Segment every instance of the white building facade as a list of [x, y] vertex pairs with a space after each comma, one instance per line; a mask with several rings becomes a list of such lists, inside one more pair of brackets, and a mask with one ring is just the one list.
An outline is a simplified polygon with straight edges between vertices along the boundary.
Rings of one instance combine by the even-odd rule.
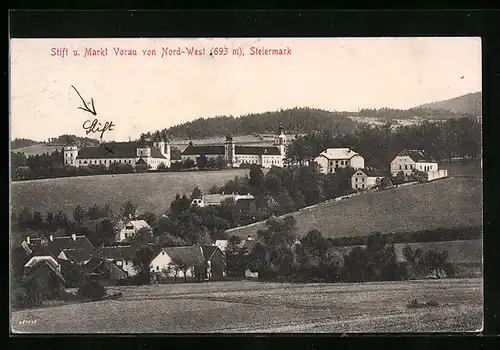
[[359, 169], [352, 175], [351, 180], [351, 185], [352, 189], [357, 190], [364, 190], [372, 188], [376, 186], [380, 185], [380, 182], [383, 177], [381, 176], [369, 176], [370, 172], [365, 170]]
[[314, 160], [319, 166], [321, 172], [326, 174], [331, 173], [335, 173], [335, 169], [350, 167], [356, 169], [360, 169], [364, 168], [364, 158], [356, 152], [348, 148], [329, 148], [322, 152]]
[[162, 164], [167, 167], [171, 166], [170, 143], [162, 138], [157, 138], [150, 142], [143, 140], [139, 142], [120, 142], [104, 143], [94, 147], [84, 147], [80, 149], [74, 144], [69, 144], [64, 147], [64, 164], [69, 166], [80, 167], [97, 166], [101, 165], [107, 168], [112, 164], [128, 164], [135, 168], [138, 166], [143, 166], [154, 171]]
[[227, 136], [224, 145], [205, 145], [195, 146], [191, 141], [181, 155], [181, 160], [184, 161], [190, 159], [196, 162], [197, 158], [203, 154], [208, 159], [219, 158], [223, 158], [226, 164], [233, 167], [239, 167], [243, 164], [255, 164], [267, 168], [271, 168], [272, 166], [283, 167], [286, 154], [287, 139], [283, 132], [282, 126], [280, 125], [279, 131], [272, 146], [249, 146], [237, 145], [231, 135]]

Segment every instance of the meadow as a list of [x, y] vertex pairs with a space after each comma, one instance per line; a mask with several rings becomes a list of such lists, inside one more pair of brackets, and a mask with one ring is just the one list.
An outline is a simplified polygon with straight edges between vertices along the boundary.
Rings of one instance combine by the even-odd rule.
[[[436, 181], [380, 191], [367, 192], [357, 196], [336, 202], [322, 204], [310, 209], [292, 213], [297, 221], [297, 235], [302, 236], [312, 229], [316, 229], [320, 231], [327, 237], [359, 236], [377, 232], [387, 233], [392, 232], [407, 232], [439, 228], [448, 228], [478, 226], [482, 226], [482, 179], [473, 177], [440, 179]], [[244, 238], [250, 235], [255, 235], [257, 230], [265, 227], [265, 221], [247, 226], [228, 230], [229, 234]]]
[[[390, 282], [311, 284], [270, 283], [247, 281], [154, 285], [131, 287], [114, 287], [123, 293], [123, 299], [57, 306], [11, 312], [11, 329], [17, 333], [269, 333], [297, 333], [390, 332], [472, 332], [481, 330], [483, 317], [483, 279], [472, 279], [451, 279]], [[410, 310], [406, 305], [413, 299], [423, 302], [435, 301], [437, 306]]]
[[15, 182], [11, 183], [11, 206], [13, 210], [19, 210], [25, 207], [33, 211], [44, 213], [51, 211], [55, 213], [61, 210], [71, 217], [73, 210], [78, 204], [85, 209], [95, 204], [102, 206], [107, 202], [115, 214], [118, 214], [122, 204], [129, 200], [138, 205], [138, 214], [147, 211], [155, 213], [164, 213], [170, 206], [177, 193], [191, 195], [192, 190], [197, 186], [206, 192], [214, 185], [221, 185], [237, 176], [244, 176], [249, 173], [249, 169], [230, 169], [232, 170], [196, 172], [128, 174], [91, 176], [49, 179]]

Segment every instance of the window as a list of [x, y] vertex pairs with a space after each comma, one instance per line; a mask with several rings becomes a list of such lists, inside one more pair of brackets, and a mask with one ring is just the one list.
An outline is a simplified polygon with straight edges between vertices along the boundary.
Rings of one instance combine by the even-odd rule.
[[406, 171], [407, 169], [407, 165], [405, 163], [404, 168]]
[[159, 271], [159, 266], [156, 266], [156, 270]]
[[358, 182], [358, 178], [355, 178], [355, 181]]
[[128, 260], [125, 260], [125, 265], [128, 265]]
[[401, 164], [399, 167], [400, 171], [402, 168]]
[[358, 184], [357, 185], [356, 183], [355, 188], [358, 189]]
[[162, 255], [165, 255], [165, 253], [166, 252], [162, 251]]
[[133, 226], [131, 225], [127, 225], [126, 228], [128, 230], [132, 230], [133, 228]]
[[365, 185], [363, 183], [362, 186], [363, 190], [365, 187]]

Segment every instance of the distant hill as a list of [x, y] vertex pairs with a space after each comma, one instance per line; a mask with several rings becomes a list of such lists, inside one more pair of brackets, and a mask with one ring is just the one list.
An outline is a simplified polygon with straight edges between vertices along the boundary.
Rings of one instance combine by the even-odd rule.
[[470, 114], [476, 116], [482, 115], [482, 92], [476, 92], [443, 101], [429, 103], [416, 107], [417, 108], [437, 110], [446, 110], [457, 113], [463, 113]]
[[[357, 123], [348, 117], [348, 113], [340, 112], [333, 112], [319, 109], [309, 108], [295, 108], [283, 110], [254, 114], [250, 114], [239, 117], [225, 116], [217, 116], [209, 118], [200, 118], [193, 121], [181, 124], [165, 129], [158, 131], [165, 132], [173, 139], [201, 139], [224, 136], [228, 134], [237, 135], [274, 134], [278, 131], [279, 124], [283, 124], [284, 132], [289, 134], [304, 133], [311, 133], [322, 130], [332, 131], [337, 134], [352, 132], [356, 128]], [[154, 132], [145, 134], [146, 137], [150, 137]]]
[[79, 147], [88, 146], [93, 146], [98, 145], [99, 141], [98, 140], [85, 137], [78, 137], [74, 135], [62, 135], [56, 138], [51, 138], [46, 142], [41, 142], [28, 139], [14, 139], [11, 143], [11, 151], [17, 153], [21, 153], [26, 156], [35, 155], [40, 155], [45, 153], [50, 154], [57, 150], [61, 150], [68, 142], [70, 140], [74, 140]]

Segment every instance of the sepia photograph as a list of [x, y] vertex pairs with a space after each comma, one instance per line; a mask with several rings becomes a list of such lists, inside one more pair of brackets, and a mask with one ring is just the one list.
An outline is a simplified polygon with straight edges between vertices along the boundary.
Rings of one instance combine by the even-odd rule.
[[10, 233], [10, 330], [12, 334], [86, 334], [409, 333], [481, 332], [484, 326], [483, 261], [482, 59], [480, 37], [334, 37], [330, 38], [10, 38]]

